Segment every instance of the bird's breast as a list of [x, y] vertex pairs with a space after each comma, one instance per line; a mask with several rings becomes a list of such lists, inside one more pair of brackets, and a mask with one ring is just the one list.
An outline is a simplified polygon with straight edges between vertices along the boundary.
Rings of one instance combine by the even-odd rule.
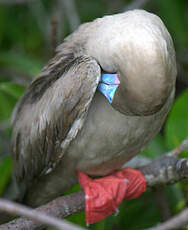
[[124, 163], [137, 154], [138, 154], [159, 131], [164, 121], [173, 100], [173, 92], [164, 107], [156, 114], [149, 116], [125, 116], [114, 109], [107, 101], [101, 93], [97, 92], [91, 106], [84, 126], [76, 138], [71, 144], [68, 150], [67, 155], [74, 160], [75, 158], [77, 162], [77, 169], [85, 172], [90, 175], [101, 176], [108, 174], [112, 171], [121, 167]]

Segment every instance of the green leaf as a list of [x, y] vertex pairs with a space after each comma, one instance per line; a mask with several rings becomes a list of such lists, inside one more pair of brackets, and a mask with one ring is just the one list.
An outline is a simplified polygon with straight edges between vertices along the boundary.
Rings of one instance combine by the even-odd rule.
[[174, 214], [177, 214], [178, 213], [185, 208], [186, 204], [186, 201], [184, 193], [182, 190], [182, 182], [180, 182], [173, 185], [170, 185], [166, 187], [167, 194], [168, 198], [168, 200], [170, 203], [171, 207], [173, 207], [172, 211], [173, 211]]
[[6, 92], [8, 94], [13, 97], [17, 99], [19, 99], [22, 94], [24, 93], [25, 89], [25, 87], [11, 82], [2, 82], [4, 83], [0, 83], [0, 91]]
[[182, 45], [187, 45], [188, 43], [188, 32], [186, 28], [187, 28], [186, 11], [187, 2], [183, 0], [159, 0], [155, 2], [158, 4], [159, 10], [158, 14], [159, 14], [164, 22], [165, 23], [172, 34], [175, 41], [176, 41]]
[[[142, 196], [136, 199], [130, 200], [126, 200], [120, 205], [119, 209], [119, 213], [117, 216], [111, 215], [110, 217], [106, 218], [105, 229], [111, 230], [116, 229], [120, 229], [137, 230], [144, 229], [154, 225], [161, 220], [159, 213], [151, 192], [145, 192]], [[136, 221], [133, 221], [134, 217], [136, 217]]]
[[10, 82], [2, 82], [4, 83], [0, 83], [0, 122], [6, 120], [8, 120], [10, 117], [14, 107], [17, 101], [23, 93], [25, 89], [24, 87]]
[[17, 100], [13, 97], [6, 93], [1, 90], [0, 91], [0, 122], [6, 120], [8, 120], [10, 118], [13, 108], [15, 105]]
[[42, 64], [34, 59], [24, 54], [19, 54], [12, 52], [1, 52], [0, 55], [0, 65], [6, 67], [10, 68], [14, 68], [20, 71], [22, 71], [32, 77], [39, 73], [42, 67]]
[[10, 119], [11, 115], [11, 114], [16, 103], [19, 97], [23, 94], [24, 88], [24, 87], [11, 83], [6, 82], [8, 83], [2, 82], [4, 83], [0, 83], [0, 122], [6, 120]]
[[188, 90], [186, 90], [177, 98], [171, 111], [169, 115], [165, 129], [165, 140], [167, 145], [169, 149], [172, 149], [179, 145], [181, 141], [188, 137], [188, 111], [187, 107], [188, 99]]
[[10, 180], [12, 168], [12, 161], [10, 156], [7, 157], [2, 160], [2, 162], [0, 162], [0, 195], [2, 195], [7, 185]]
[[157, 157], [157, 156], [162, 154], [167, 151], [167, 150], [165, 146], [164, 139], [160, 134], [158, 135], [157, 135], [147, 147], [141, 154], [145, 156], [146, 157], [152, 158]]

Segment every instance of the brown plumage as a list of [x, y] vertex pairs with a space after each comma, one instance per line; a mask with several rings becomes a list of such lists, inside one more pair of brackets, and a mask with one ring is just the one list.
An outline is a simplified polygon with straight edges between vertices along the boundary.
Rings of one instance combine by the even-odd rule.
[[[13, 114], [13, 131], [12, 140], [15, 176], [18, 184], [21, 196], [25, 202], [33, 206], [42, 204], [62, 194], [77, 181], [76, 171], [81, 170], [93, 176], [103, 176], [119, 168], [128, 160], [140, 152], [159, 131], [163, 123], [173, 101], [176, 73], [176, 67], [175, 54], [171, 37], [160, 19], [154, 15], [142, 10], [135, 10], [112, 16], [108, 16], [82, 25], [71, 35], [66, 38], [63, 44], [58, 47], [56, 56], [48, 63], [30, 85], [18, 103]], [[112, 105], [96, 90], [102, 71], [112, 73], [117, 72], [121, 83], [116, 92]]]

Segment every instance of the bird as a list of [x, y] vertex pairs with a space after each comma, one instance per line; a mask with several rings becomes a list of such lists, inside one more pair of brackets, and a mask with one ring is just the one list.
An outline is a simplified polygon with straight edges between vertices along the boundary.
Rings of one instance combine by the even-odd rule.
[[12, 117], [12, 145], [14, 172], [21, 199], [27, 204], [34, 207], [44, 204], [68, 191], [74, 184], [78, 183], [77, 171], [80, 171], [93, 178], [104, 177], [119, 169], [127, 162], [143, 150], [160, 130], [173, 103], [177, 71], [176, 66], [176, 57], [172, 39], [161, 19], [156, 15], [143, 10], [135, 9], [118, 14], [108, 15], [80, 25], [74, 32], [66, 37], [61, 45], [57, 47], [56, 54], [43, 68], [30, 84], [14, 109]]

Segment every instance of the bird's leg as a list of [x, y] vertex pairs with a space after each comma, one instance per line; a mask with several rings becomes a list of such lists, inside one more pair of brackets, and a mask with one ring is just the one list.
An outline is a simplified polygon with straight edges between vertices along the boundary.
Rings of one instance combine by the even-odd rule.
[[83, 188], [85, 192], [85, 207], [86, 223], [91, 224], [99, 221], [103, 219], [116, 211], [118, 207], [124, 199], [133, 199], [141, 195], [146, 189], [146, 182], [145, 178], [141, 172], [137, 170], [129, 168], [124, 168], [124, 169], [116, 171], [110, 175], [105, 177], [96, 179], [92, 179], [82, 172], [78, 171], [78, 179], [80, 184]]

